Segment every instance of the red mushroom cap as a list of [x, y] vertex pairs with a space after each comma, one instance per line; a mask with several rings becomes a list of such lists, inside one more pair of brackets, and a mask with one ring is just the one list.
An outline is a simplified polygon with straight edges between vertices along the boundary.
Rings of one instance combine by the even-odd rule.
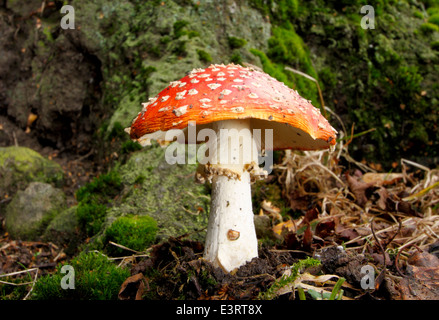
[[207, 125], [218, 120], [243, 119], [252, 119], [252, 127], [262, 129], [274, 129], [274, 149], [291, 149], [314, 150], [327, 148], [335, 144], [336, 131], [321, 114], [309, 101], [303, 98], [294, 90], [263, 72], [233, 64], [227, 65], [212, 65], [205, 69], [194, 69], [179, 81], [175, 81], [148, 102], [143, 104], [143, 109], [134, 120], [129, 131], [131, 139], [139, 139], [157, 131], [166, 131], [172, 129], [183, 129], [187, 127], [189, 121], [195, 121], [197, 127]]

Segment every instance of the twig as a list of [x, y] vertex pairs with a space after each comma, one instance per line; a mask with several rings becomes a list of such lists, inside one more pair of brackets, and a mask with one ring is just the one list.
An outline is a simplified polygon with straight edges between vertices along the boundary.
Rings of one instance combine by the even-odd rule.
[[39, 269], [37, 268], [31, 268], [33, 269], [28, 269], [20, 271], [10, 273], [6, 274], [0, 274], [0, 277], [12, 276], [24, 273], [34, 271]]
[[137, 251], [124, 246], [113, 242], [111, 241], [109, 241], [110, 244], [123, 249], [129, 251], [133, 252], [137, 254], [142, 254], [142, 252]]
[[32, 286], [31, 288], [24, 298], [23, 300], [27, 300], [27, 299], [30, 295], [34, 288], [35, 284], [36, 283], [39, 271], [39, 269], [36, 269], [36, 271], [33, 283], [32, 282]]
[[12, 131], [14, 142], [14, 144], [17, 148], [19, 146], [18, 143], [17, 138], [15, 132], [16, 131]]
[[321, 89], [317, 80], [309, 75], [305, 73], [287, 66], [286, 68], [285, 66], [285, 70], [287, 70], [300, 75], [310, 80], [315, 82], [317, 87], [321, 105], [321, 108], [323, 112], [324, 117], [327, 118], [327, 116], [325, 106]]

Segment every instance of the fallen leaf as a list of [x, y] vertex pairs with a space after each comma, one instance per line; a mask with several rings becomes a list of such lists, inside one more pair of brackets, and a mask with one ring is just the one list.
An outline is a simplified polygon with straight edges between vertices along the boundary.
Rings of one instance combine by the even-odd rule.
[[410, 265], [420, 267], [439, 267], [439, 258], [434, 255], [424, 251], [416, 251], [407, 261]]
[[365, 173], [362, 177], [362, 180], [366, 183], [373, 183], [377, 185], [394, 183], [399, 180], [403, 178], [403, 174], [401, 173], [377, 173], [367, 172], [369, 173]]
[[261, 205], [261, 208], [270, 214], [267, 214], [275, 221], [282, 221], [282, 217], [280, 213], [281, 211], [280, 209], [273, 205], [272, 204], [270, 201], [264, 200]]
[[355, 196], [356, 202], [358, 205], [363, 206], [367, 203], [368, 199], [366, 196], [366, 190], [372, 187], [374, 187], [375, 183], [373, 182], [366, 183], [366, 182], [359, 180], [351, 176], [347, 173], [346, 172], [346, 177], [349, 188]]
[[304, 250], [309, 251], [311, 250], [311, 246], [313, 241], [313, 233], [309, 224], [304, 233], [304, 235], [302, 241], [302, 245]]
[[142, 300], [142, 295], [145, 289], [145, 284], [148, 285], [146, 278], [144, 277], [142, 273], [138, 273], [138, 274], [128, 277], [123, 283], [119, 292], [118, 297], [121, 300]]
[[406, 276], [402, 279], [400, 287], [402, 299], [409, 300], [439, 300], [439, 258], [429, 253], [416, 251], [407, 261]]
[[274, 233], [281, 235], [283, 230], [288, 230], [286, 231], [291, 232], [295, 233], [297, 231], [295, 223], [291, 220], [287, 220], [287, 221], [279, 223], [272, 228]]

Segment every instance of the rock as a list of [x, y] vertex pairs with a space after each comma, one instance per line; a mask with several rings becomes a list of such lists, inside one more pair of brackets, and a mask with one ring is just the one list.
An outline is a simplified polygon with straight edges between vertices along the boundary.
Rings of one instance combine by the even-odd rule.
[[2, 197], [6, 194], [10, 195], [19, 189], [24, 189], [29, 182], [35, 181], [48, 183], [52, 183], [58, 187], [62, 185], [64, 176], [63, 169], [56, 163], [43, 157], [37, 152], [31, 149], [24, 147], [11, 146], [4, 148], [0, 147], [0, 197]]
[[[117, 42], [112, 52], [115, 61], [121, 60], [128, 56], [138, 57], [137, 52], [132, 50], [144, 47], [142, 55], [137, 58], [143, 69], [151, 71], [143, 75], [141, 84], [134, 80], [131, 86], [126, 88], [116, 100], [118, 104], [111, 117], [108, 132], [112, 129], [113, 125], [117, 122], [127, 127], [140, 110], [141, 103], [153, 97], [168, 86], [170, 82], [179, 79], [192, 69], [205, 67], [212, 63], [229, 63], [233, 54], [242, 57], [243, 61], [260, 66], [259, 58], [251, 53], [248, 49], [255, 48], [263, 51], [267, 50], [267, 43], [271, 35], [271, 25], [258, 10], [242, 1], [226, 0], [222, 1], [202, 1], [195, 6], [191, 4], [182, 5], [175, 1], [169, 1], [164, 5], [156, 5], [151, 2], [144, 2], [140, 11], [134, 5], [126, 3], [123, 7], [116, 8], [118, 14], [112, 14], [111, 25], [121, 30], [129, 24], [135, 25], [134, 21], [140, 21], [134, 28], [142, 30], [135, 35], [125, 36]], [[113, 93], [117, 93], [121, 84], [121, 73], [117, 72], [112, 78], [108, 79], [108, 88], [114, 87]], [[243, 38], [247, 44], [240, 49], [231, 48], [228, 42], [229, 37]], [[83, 32], [91, 42], [99, 40], [96, 36], [97, 32], [88, 26]], [[202, 60], [199, 55], [199, 49], [211, 55], [212, 61], [208, 62]], [[78, 12], [100, 10], [87, 3], [86, 8], [78, 8]], [[110, 18], [110, 13], [103, 11], [103, 21]], [[90, 18], [86, 20], [88, 25], [97, 23], [94, 18]], [[104, 25], [95, 26], [102, 34], [105, 30]], [[176, 31], [179, 24], [184, 26]], [[146, 90], [141, 87], [145, 82]], [[118, 48], [124, 49], [120, 54]], [[112, 41], [117, 40], [114, 36]]]
[[207, 225], [210, 202], [210, 194], [205, 185], [195, 183], [194, 176], [197, 166], [193, 164], [177, 165], [169, 165], [165, 159], [165, 150], [153, 142], [154, 144], [132, 154], [131, 158], [119, 170], [126, 194], [122, 195], [123, 199], [122, 203], [109, 209], [106, 225], [110, 225], [118, 216], [129, 214], [150, 216], [156, 220], [159, 229], [157, 235], [158, 242], [171, 236], [176, 237], [188, 233], [192, 233], [190, 238], [204, 242], [205, 232], [195, 232], [204, 229]]
[[258, 239], [260, 239], [265, 238], [274, 240], [276, 237], [272, 229], [271, 220], [269, 216], [265, 215], [254, 215], [254, 221], [256, 232]]
[[65, 250], [64, 250], [66, 254], [74, 254], [80, 244], [80, 234], [78, 220], [76, 213], [76, 206], [73, 206], [64, 210], [57, 215], [52, 219], [47, 227], [44, 232], [43, 237], [44, 242], [52, 242], [60, 246], [65, 246]]
[[56, 216], [66, 207], [66, 199], [64, 193], [60, 190], [55, 188], [49, 184], [38, 182], [33, 182], [23, 191], [18, 191], [6, 208], [5, 221], [5, 226], [7, 231], [13, 239], [30, 240], [37, 240], [42, 234], [45, 228], [50, 222]]

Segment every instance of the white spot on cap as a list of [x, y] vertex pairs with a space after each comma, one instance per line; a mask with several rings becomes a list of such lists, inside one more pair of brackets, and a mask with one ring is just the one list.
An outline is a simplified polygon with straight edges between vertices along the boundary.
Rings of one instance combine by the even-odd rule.
[[208, 109], [206, 108], [210, 108], [213, 106], [204, 103], [199, 107], [203, 108]]
[[167, 111], [171, 108], [169, 107], [162, 107], [164, 108], [160, 108], [158, 111], [158, 112], [162, 112]]
[[211, 89], [213, 90], [221, 86], [221, 84], [214, 83], [206, 85]]
[[223, 81], [227, 79], [223, 77], [222, 77], [216, 79], [219, 81]]
[[184, 121], [177, 121], [179, 122], [174, 122], [173, 121], [172, 126], [176, 126], [183, 122]]
[[317, 116], [321, 115], [320, 109], [316, 108], [313, 108], [311, 109], [313, 113]]
[[306, 113], [306, 108], [302, 106], [297, 107], [299, 108], [299, 109], [302, 113]]
[[254, 93], [251, 93], [247, 96], [250, 98], [258, 98], [258, 95]]
[[186, 82], [182, 82], [178, 85], [180, 87], [184, 87], [186, 84]]
[[224, 90], [220, 92], [220, 94], [227, 95], [228, 95], [233, 91], [226, 89], [224, 89]]
[[213, 79], [209, 77], [210, 78], [206, 78], [205, 80], [206, 82], [210, 81], [214, 80]]
[[220, 100], [220, 104], [226, 104], [228, 101], [229, 100]]
[[195, 89], [191, 89], [188, 91], [188, 95], [195, 95], [199, 92]]
[[245, 111], [243, 107], [235, 107], [230, 109], [232, 110], [230, 111], [237, 113], [243, 113]]
[[240, 91], [245, 89], [245, 88], [249, 86], [243, 85], [231, 85], [231, 87], [235, 87], [236, 88]]
[[243, 82], [243, 80], [239, 78], [237, 78], [232, 81], [234, 82]]
[[170, 82], [170, 86], [173, 87], [175, 87], [181, 83], [181, 81], [172, 81], [174, 82]]
[[205, 74], [198, 75], [199, 78], [206, 78], [210, 76], [211, 75], [207, 73]]
[[154, 98], [149, 98], [149, 103], [151, 103], [151, 104], [155, 102], [156, 102], [157, 98], [158, 97], [152, 97]]
[[186, 113], [187, 112], [187, 108], [188, 106], [186, 105], [181, 107], [180, 107], [174, 110], [173, 111], [174, 115], [178, 117]]
[[161, 97], [160, 101], [163, 102], [167, 101], [170, 97], [171, 96], [164, 96], [162, 97]]
[[186, 94], [187, 90], [183, 90], [185, 91], [177, 92], [175, 100], [181, 100], [185, 98], [184, 95]]
[[204, 98], [202, 99], [200, 99], [199, 102], [204, 103], [210, 102], [211, 100], [212, 99]]
[[223, 72], [220, 72], [216, 75], [220, 76], [224, 76], [227, 75]]
[[251, 84], [254, 86], [259, 88], [260, 86], [261, 88], [261, 84], [253, 82]]
[[192, 78], [190, 82], [194, 84], [199, 82], [199, 80], [194, 78], [193, 79]]
[[318, 128], [323, 130], [324, 128], [325, 130], [325, 125], [324, 127], [323, 123], [319, 122], [318, 124]]

